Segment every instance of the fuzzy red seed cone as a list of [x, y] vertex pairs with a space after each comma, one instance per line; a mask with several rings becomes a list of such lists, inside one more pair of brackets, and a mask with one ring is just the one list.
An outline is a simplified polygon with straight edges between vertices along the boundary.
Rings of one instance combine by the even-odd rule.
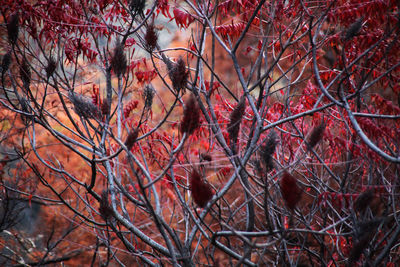
[[178, 61], [169, 70], [169, 76], [172, 82], [173, 87], [178, 94], [181, 90], [183, 94], [185, 93], [185, 89], [189, 76], [189, 71], [187, 71], [186, 64], [182, 57], [179, 57]]
[[136, 16], [138, 13], [143, 19], [144, 17], [144, 11], [146, 3], [146, 0], [131, 0], [129, 3], [129, 7], [132, 12], [134, 12], [134, 16]]
[[322, 140], [326, 126], [324, 122], [321, 122], [321, 124], [313, 128], [313, 129], [307, 141], [307, 146], [309, 150], [310, 150]]
[[2, 72], [2, 74], [5, 74], [7, 70], [8, 70], [11, 63], [12, 57], [11, 51], [8, 51], [2, 58], [1, 66]]
[[127, 68], [127, 60], [125, 56], [124, 50], [124, 46], [118, 39], [115, 47], [112, 58], [111, 59], [111, 66], [115, 74], [119, 77], [122, 75], [124, 75]]
[[154, 87], [150, 84], [148, 84], [144, 89], [143, 93], [144, 101], [145, 108], [150, 109], [152, 106], [155, 93], [155, 91]]
[[104, 99], [101, 105], [101, 112], [103, 115], [107, 115], [109, 110], [109, 104], [107, 99]]
[[200, 110], [196, 99], [194, 95], [192, 93], [186, 104], [184, 110], [183, 118], [180, 125], [180, 131], [183, 133], [188, 133], [189, 135], [193, 133], [200, 125]]
[[49, 59], [48, 63], [45, 69], [47, 77], [48, 78], [50, 78], [53, 74], [57, 67], [57, 64], [55, 60], [51, 55], [49, 58]]
[[212, 160], [212, 156], [210, 154], [206, 153], [201, 153], [200, 157], [202, 158], [200, 159], [211, 162]]
[[107, 191], [103, 191], [101, 197], [99, 211], [104, 220], [108, 221], [107, 220], [112, 217], [113, 213], [113, 211], [108, 201], [108, 195]]
[[294, 209], [300, 200], [301, 199], [302, 191], [300, 187], [297, 184], [296, 178], [287, 172], [284, 172], [280, 181], [280, 188], [282, 196], [288, 208], [292, 210]]
[[365, 210], [371, 203], [374, 197], [374, 193], [372, 189], [369, 189], [360, 194], [356, 199], [353, 205], [354, 209], [357, 211], [361, 212]]
[[100, 119], [101, 117], [101, 112], [99, 108], [95, 105], [93, 104], [91, 99], [79, 94], [76, 94], [72, 92], [69, 93], [69, 98], [72, 103], [73, 103], [75, 111], [79, 116], [84, 118], [87, 119]]
[[343, 38], [346, 41], [350, 40], [354, 37], [358, 35], [362, 28], [363, 22], [363, 18], [360, 18], [357, 20], [352, 24], [351, 24], [345, 32]]
[[130, 131], [126, 139], [125, 144], [125, 146], [129, 149], [127, 150], [131, 150], [137, 139], [139, 133], [139, 129], [138, 128], [134, 128], [136, 129]]
[[236, 144], [240, 128], [241, 121], [245, 111], [245, 99], [243, 96], [235, 108], [230, 115], [230, 121], [228, 125], [227, 130], [229, 134], [229, 137], [233, 144]]
[[15, 44], [18, 38], [19, 28], [19, 17], [17, 13], [15, 13], [8, 18], [7, 26], [8, 38], [11, 44]]
[[31, 80], [31, 73], [30, 66], [26, 60], [22, 60], [22, 62], [20, 68], [20, 77], [23, 82], [24, 86], [27, 87], [25, 86], [29, 87]]
[[194, 201], [199, 207], [204, 208], [207, 204], [212, 198], [213, 196], [213, 192], [210, 185], [204, 182], [202, 178], [199, 173], [195, 170], [193, 170], [190, 176], [190, 188], [192, 197]]
[[155, 49], [157, 45], [158, 37], [157, 33], [153, 24], [149, 24], [146, 30], [146, 33], [144, 37], [145, 42], [145, 46], [148, 51], [151, 52]]
[[268, 172], [274, 168], [273, 160], [273, 156], [277, 143], [276, 137], [276, 133], [273, 131], [271, 131], [265, 144], [261, 149], [261, 159], [264, 165]]

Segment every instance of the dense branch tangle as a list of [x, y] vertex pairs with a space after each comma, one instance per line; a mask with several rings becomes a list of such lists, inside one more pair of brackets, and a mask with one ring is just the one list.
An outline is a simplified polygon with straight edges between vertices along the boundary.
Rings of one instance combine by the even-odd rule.
[[[71, 1], [32, 4], [28, 1], [10, 2], [1, 10], [4, 21], [2, 44], [1, 109], [2, 186], [8, 190], [12, 188], [21, 199], [43, 201], [43, 214], [53, 214], [56, 229], [47, 235], [47, 247], [36, 246], [38, 256], [30, 257], [15, 243], [15, 258], [3, 253], [4, 262], [17, 263], [23, 261], [33, 265], [63, 261], [78, 262], [83, 254], [91, 264], [134, 264], [188, 266], [228, 264], [238, 266], [300, 265], [315, 266], [397, 262], [397, 238], [400, 232], [398, 213], [399, 129], [399, 8], [394, 1], [157, 1]], [[165, 21], [185, 31], [184, 42], [174, 41], [166, 46], [162, 41], [176, 29], [164, 27]], [[72, 240], [84, 232], [86, 249], [78, 250]], [[12, 213], [4, 211], [3, 231], [11, 227]], [[31, 175], [18, 173], [13, 162]], [[10, 185], [13, 175], [19, 179]]]

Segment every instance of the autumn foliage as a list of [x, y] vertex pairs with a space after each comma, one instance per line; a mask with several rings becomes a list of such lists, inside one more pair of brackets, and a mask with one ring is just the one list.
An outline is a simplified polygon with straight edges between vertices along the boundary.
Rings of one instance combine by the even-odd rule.
[[185, 1], [162, 0], [20, 1], [3, 0], [0, 9], [0, 266], [20, 265], [39, 266], [55, 264], [71, 265], [178, 266], [399, 266], [400, 208], [399, 198], [400, 148], [400, 6], [397, 0], [379, 0], [265, 1], [261, 0]]

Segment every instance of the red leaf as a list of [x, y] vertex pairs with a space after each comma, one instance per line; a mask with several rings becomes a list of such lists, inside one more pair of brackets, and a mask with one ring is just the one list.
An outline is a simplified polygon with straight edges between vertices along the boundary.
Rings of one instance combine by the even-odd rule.
[[158, 13], [160, 10], [161, 12], [165, 17], [172, 18], [169, 12], [169, 7], [168, 0], [159, 0], [157, 4]]
[[130, 116], [131, 111], [135, 109], [138, 105], [139, 101], [137, 100], [131, 100], [124, 108], [123, 113], [124, 111], [124, 117], [127, 118]]
[[126, 42], [125, 43], [126, 48], [127, 47], [131, 47], [131, 46], [136, 44], [136, 42], [134, 38], [127, 38]]
[[246, 24], [241, 22], [237, 23], [233, 23], [233, 22], [230, 24], [217, 26], [215, 27], [215, 31], [220, 34], [225, 39], [227, 39], [228, 36], [232, 38], [233, 37], [238, 37], [244, 29], [246, 25]]
[[189, 14], [176, 8], [173, 9], [174, 18], [178, 27], [187, 28], [194, 20], [193, 16], [192, 16]]

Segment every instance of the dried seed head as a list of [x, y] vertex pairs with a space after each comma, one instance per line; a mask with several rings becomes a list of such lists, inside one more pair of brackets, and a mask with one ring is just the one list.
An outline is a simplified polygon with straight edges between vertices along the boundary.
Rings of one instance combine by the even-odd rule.
[[231, 113], [230, 116], [230, 121], [227, 128], [229, 135], [230, 141], [231, 139], [232, 144], [236, 144], [240, 128], [241, 121], [244, 114], [245, 108], [245, 97], [243, 96], [236, 107], [235, 108]]
[[356, 211], [361, 212], [365, 210], [370, 204], [374, 197], [374, 193], [372, 189], [369, 189], [360, 194], [355, 201], [353, 206]]
[[52, 56], [50, 56], [48, 63], [45, 69], [47, 77], [47, 79], [52, 76], [52, 75], [56, 69], [57, 65], [56, 62]]
[[144, 102], [145, 108], [150, 109], [152, 106], [155, 93], [155, 91], [154, 87], [150, 84], [149, 84], [145, 86], [143, 94], [144, 100]]
[[81, 117], [85, 118], [86, 119], [100, 119], [101, 117], [101, 113], [98, 107], [92, 103], [91, 99], [78, 94], [76, 94], [72, 92], [69, 93], [69, 98], [72, 103], [73, 103], [75, 112]]
[[[25, 207], [19, 203], [15, 201], [16, 194], [10, 190], [3, 188], [0, 195], [1, 196], [0, 207], [2, 219], [1, 224], [2, 230], [8, 229], [20, 223], [21, 219], [20, 213], [24, 210]], [[0, 163], [0, 167], [5, 166], [9, 160], [6, 155]]]
[[101, 105], [101, 112], [103, 115], [107, 115], [109, 111], [109, 109], [110, 107], [107, 99], [104, 99]]
[[2, 71], [3, 76], [9, 68], [9, 67], [11, 64], [11, 51], [8, 51], [2, 58], [2, 65], [1, 63]]
[[26, 60], [23, 59], [19, 69], [20, 73], [20, 77], [24, 85], [24, 87], [29, 87], [31, 80], [31, 74], [30, 67]]
[[180, 126], [180, 131], [183, 133], [192, 134], [200, 125], [200, 110], [197, 102], [195, 96], [191, 94], [188, 100], [185, 104], [184, 113], [183, 119]]
[[21, 110], [26, 113], [30, 113], [30, 106], [28, 100], [24, 97], [20, 97], [19, 101], [21, 106]]
[[261, 149], [261, 157], [264, 164], [267, 170], [267, 171], [272, 170], [274, 166], [273, 164], [272, 157], [274, 153], [276, 145], [277, 145], [276, 135], [275, 131], [272, 130], [269, 134], [268, 138], [265, 144]]
[[363, 19], [362, 17], [360, 18], [348, 27], [348, 28], [345, 32], [344, 36], [344, 40], [347, 41], [351, 39], [357, 35], [358, 35], [362, 27], [363, 23]]
[[108, 195], [107, 191], [104, 190], [102, 193], [100, 203], [99, 211], [104, 220], [109, 220], [113, 215], [113, 211], [109, 204], [108, 199]]
[[308, 140], [307, 141], [307, 146], [310, 151], [318, 142], [320, 142], [324, 134], [325, 128], [326, 126], [324, 122], [321, 122], [321, 124], [314, 128], [309, 136]]
[[261, 176], [262, 176], [264, 171], [261, 164], [260, 160], [256, 159], [255, 158], [253, 165], [254, 163], [254, 168], [257, 174]]
[[19, 31], [19, 17], [17, 13], [13, 13], [8, 19], [7, 26], [8, 38], [11, 44], [15, 44], [17, 40]]
[[170, 68], [172, 69], [169, 69], [169, 76], [172, 82], [173, 86], [173, 87], [178, 94], [181, 90], [183, 94], [184, 92], [185, 94], [185, 89], [188, 79], [189, 73], [186, 69], [186, 65], [182, 57], [180, 57], [175, 65]]
[[376, 231], [376, 230], [379, 226], [384, 220], [384, 218], [382, 217], [376, 217], [372, 219], [367, 221], [361, 221], [356, 223], [354, 228], [353, 231], [355, 237], [359, 239], [360, 239], [365, 235], [373, 235]]
[[158, 35], [156, 31], [153, 23], [152, 23], [147, 26], [146, 33], [144, 37], [145, 43], [145, 48], [146, 48], [148, 52], [152, 52], [155, 48], [157, 45]]
[[129, 8], [134, 14], [134, 15], [138, 14], [142, 16], [144, 16], [144, 9], [146, 4], [146, 0], [131, 0], [129, 4]]
[[213, 192], [210, 185], [204, 182], [202, 177], [200, 175], [197, 170], [193, 169], [193, 170], [190, 176], [190, 188], [192, 197], [194, 201], [198, 206], [202, 208], [206, 206], [208, 202], [212, 199], [213, 195]]
[[139, 128], [134, 128], [136, 129], [131, 130], [128, 135], [125, 142], [125, 146], [126, 146], [128, 150], [131, 150], [137, 139], [139, 131]]
[[287, 206], [292, 210], [296, 207], [297, 203], [300, 201], [302, 193], [302, 189], [298, 186], [296, 178], [292, 176], [292, 175], [285, 171], [282, 176], [281, 180], [280, 181], [280, 188], [282, 195], [283, 198]]
[[127, 61], [124, 52], [124, 47], [122, 43], [118, 40], [117, 39], [116, 45], [114, 49], [112, 58], [111, 59], [111, 66], [115, 74], [119, 77], [124, 74], [127, 68]]
[[349, 254], [349, 260], [348, 258], [349, 263], [354, 263], [358, 261], [361, 255], [370, 243], [370, 236], [368, 235], [366, 235], [364, 236], [356, 242], [353, 243], [353, 246]]
[[385, 220], [381, 217], [377, 217], [370, 220], [356, 223], [353, 231], [354, 235], [354, 244], [350, 253], [349, 258], [349, 262], [352, 263], [358, 261], [361, 255], [369, 244], [372, 238], [375, 234], [378, 226]]
[[[24, 97], [20, 97], [19, 101], [20, 105], [20, 110], [26, 113], [28, 113], [30, 114], [32, 109], [31, 108], [28, 100]], [[30, 116], [26, 114], [21, 113], [20, 115], [21, 115], [22, 122], [27, 126], [31, 120], [30, 121]]]
[[203, 160], [211, 162], [212, 160], [212, 156], [210, 154], [206, 153], [201, 153], [200, 156], [201, 160]]
[[88, 8], [94, 15], [98, 15], [98, 11], [95, 7], [91, 6]]

